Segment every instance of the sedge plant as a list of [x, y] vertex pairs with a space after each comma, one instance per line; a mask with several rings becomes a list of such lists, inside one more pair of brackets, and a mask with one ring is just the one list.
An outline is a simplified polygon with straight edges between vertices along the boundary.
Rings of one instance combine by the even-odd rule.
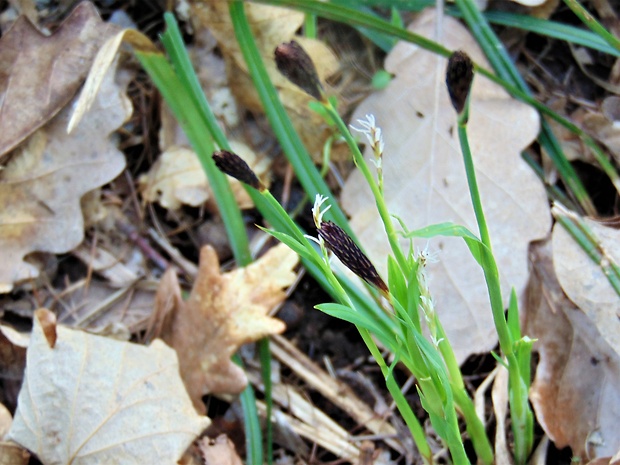
[[[527, 399], [530, 376], [531, 341], [520, 334], [516, 296], [512, 293], [505, 318], [497, 270], [478, 192], [473, 163], [467, 141], [467, 97], [457, 109], [459, 134], [480, 236], [456, 224], [433, 225], [417, 231], [409, 231], [398, 219], [400, 230], [396, 229], [383, 200], [381, 162], [383, 147], [380, 130], [370, 116], [357, 129], [369, 138], [374, 154], [376, 177], [361, 155], [355, 139], [339, 116], [333, 103], [325, 96], [316, 75], [308, 80], [317, 88], [308, 90], [349, 145], [356, 165], [364, 174], [374, 195], [393, 253], [388, 259], [387, 283], [381, 278], [372, 264], [357, 246], [344, 216], [336, 204], [331, 207], [332, 219], [338, 223], [322, 220], [329, 207], [320, 211], [326, 197], [319, 196], [314, 209], [318, 238], [309, 239], [265, 188], [251, 180], [248, 191], [261, 213], [275, 229], [271, 233], [299, 253], [305, 266], [338, 303], [319, 305], [324, 312], [355, 323], [385, 376], [387, 386], [409, 428], [424, 461], [433, 464], [433, 456], [419, 421], [412, 412], [392, 374], [396, 362], [401, 362], [416, 376], [418, 392], [433, 425], [450, 450], [454, 463], [468, 463], [457, 421], [457, 413], [462, 416], [480, 463], [493, 463], [493, 453], [482, 422], [476, 416], [453, 353], [436, 313], [426, 279], [425, 265], [432, 257], [423, 252], [416, 254], [410, 242], [408, 251], [401, 248], [400, 235], [409, 238], [445, 235], [462, 237], [485, 273], [502, 354], [497, 360], [508, 368], [510, 376], [510, 399], [516, 463], [524, 463], [532, 447], [533, 418]], [[194, 103], [198, 86], [182, 78], [194, 72], [173, 58], [182, 52], [182, 41], [169, 38], [165, 45], [173, 60], [171, 69], [161, 54], [137, 53], [172, 107], [199, 153], [206, 171], [212, 174], [211, 161], [205, 159], [205, 135], [210, 134], [219, 149], [228, 149], [226, 139], [218, 128], [203, 96], [198, 105]], [[340, 275], [331, 271], [328, 250], [338, 256], [386, 299], [388, 312], [377, 311], [377, 306]], [[343, 9], [343, 16], [376, 30], [409, 40], [420, 41], [407, 31]], [[253, 42], [243, 14], [243, 2], [235, 1], [229, 5], [236, 32], [244, 53]], [[516, 96], [538, 108], [541, 112], [563, 124], [581, 137], [597, 153], [601, 152], [591, 139], [506, 82], [500, 82]], [[269, 119], [277, 122], [290, 144], [282, 143], [287, 155], [303, 153], [290, 129], [275, 111]], [[240, 264], [249, 262], [246, 238], [234, 242]], [[318, 173], [303, 183], [308, 190], [327, 193]], [[378, 348], [375, 339], [395, 355], [395, 362], [388, 366]], [[299, 175], [314, 172], [302, 157], [293, 161]], [[177, 89], [189, 88], [181, 96], [164, 93], [179, 76]], [[319, 15], [331, 5], [320, 2], [314, 12]], [[260, 430], [248, 428], [250, 439], [260, 438]], [[310, 35], [315, 18], [309, 14], [306, 22]], [[220, 159], [234, 158], [234, 154], [220, 150]], [[421, 335], [424, 321], [429, 330], [430, 340]], [[261, 98], [270, 96], [269, 89], [258, 88]], [[451, 93], [459, 88], [458, 79], [449, 84]], [[249, 463], [262, 463], [259, 451]], [[456, 54], [454, 63], [467, 62], [466, 58]], [[233, 240], [242, 228], [231, 226]], [[261, 347], [264, 358], [269, 358], [267, 344]], [[254, 402], [253, 396], [247, 396], [248, 412]], [[461, 0], [460, 7], [465, 12], [470, 2]], [[223, 213], [236, 210], [228, 205], [220, 209]], [[260, 62], [251, 63], [250, 70], [260, 69]], [[198, 108], [198, 116], [187, 113], [190, 108]], [[486, 76], [488, 72], [474, 65], [475, 70]], [[611, 275], [619, 276], [618, 267], [614, 266]], [[216, 192], [216, 198], [233, 198]], [[461, 93], [466, 96], [469, 88], [465, 85]], [[253, 79], [265, 82], [264, 78], [253, 75]], [[420, 44], [434, 50], [433, 44]], [[444, 56], [448, 51], [435, 49]], [[269, 369], [264, 364], [266, 380]], [[612, 48], [618, 44], [607, 40]], [[570, 183], [574, 193], [579, 191]]]
[[[510, 392], [515, 437], [516, 463], [524, 463], [531, 449], [531, 436], [533, 420], [527, 399], [529, 384], [529, 357], [531, 346], [528, 339], [520, 336], [514, 292], [510, 303], [508, 320], [504, 314], [498, 274], [482, 210], [470, 153], [464, 156], [470, 189], [481, 234], [480, 239], [462, 226], [450, 224], [435, 225], [418, 231], [397, 230], [383, 198], [383, 177], [381, 166], [384, 146], [380, 130], [370, 116], [354, 129], [366, 135], [373, 150], [376, 178], [364, 159], [353, 136], [325, 94], [310, 58], [295, 41], [281, 45], [275, 50], [276, 63], [280, 71], [295, 84], [317, 100], [349, 145], [356, 165], [364, 175], [374, 196], [393, 254], [388, 259], [388, 280], [384, 282], [374, 266], [345, 230], [333, 222], [324, 220], [326, 197], [318, 194], [312, 211], [318, 237], [308, 236], [294, 226], [287, 214], [241, 159], [231, 152], [219, 151], [214, 154], [215, 164], [223, 171], [259, 191], [283, 221], [290, 221], [293, 227], [289, 232], [269, 231], [275, 237], [322, 270], [337, 302], [316, 306], [322, 311], [355, 324], [368, 347], [381, 369], [399, 410], [407, 422], [425, 463], [433, 463], [433, 459], [419, 424], [395, 383], [392, 372], [396, 363], [400, 362], [416, 377], [418, 394], [434, 428], [449, 450], [454, 464], [469, 464], [458, 422], [459, 413], [463, 419], [480, 463], [493, 464], [493, 452], [482, 421], [477, 417], [450, 344], [435, 311], [432, 297], [427, 284], [425, 266], [430, 257], [426, 252], [415, 254], [411, 238], [418, 236], [450, 235], [462, 237], [484, 270], [503, 356], [497, 358], [508, 368], [511, 375]], [[380, 293], [384, 297], [388, 307], [383, 315], [371, 314], [358, 307], [330, 267], [329, 251], [338, 257], [342, 263]], [[463, 127], [463, 152], [467, 151], [465, 126], [467, 119], [467, 97], [473, 73], [471, 61], [458, 52], [450, 62], [447, 81], [452, 95], [465, 95], [457, 107], [459, 127]], [[389, 367], [377, 347], [376, 341], [395, 355], [395, 360]], [[399, 234], [410, 238], [408, 250], [402, 248]], [[423, 336], [422, 321], [429, 328], [430, 338]]]

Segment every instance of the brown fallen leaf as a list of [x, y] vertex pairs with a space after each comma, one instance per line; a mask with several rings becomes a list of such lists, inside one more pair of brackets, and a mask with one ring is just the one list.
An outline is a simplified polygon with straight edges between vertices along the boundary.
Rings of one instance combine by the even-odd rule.
[[198, 441], [198, 446], [203, 456], [205, 465], [242, 465], [243, 463], [236, 451], [234, 444], [225, 434], [221, 434], [214, 439], [207, 438], [205, 437]]
[[176, 350], [179, 356], [181, 374], [196, 409], [203, 413], [206, 409], [200, 398], [209, 393], [230, 393], [237, 394], [245, 388], [247, 379], [243, 371], [231, 361], [231, 357], [242, 345], [285, 330], [284, 322], [266, 315], [270, 309], [284, 300], [285, 294], [283, 290], [294, 282], [295, 274], [292, 270], [298, 262], [298, 256], [281, 243], [268, 251], [263, 257], [246, 267], [222, 274], [219, 269], [219, 264], [216, 253], [209, 245], [201, 248], [199, 272], [188, 300], [182, 303], [173, 316], [170, 328], [165, 329], [162, 338]]
[[125, 83], [117, 84], [113, 68], [105, 80], [95, 104], [75, 131], [68, 135], [66, 130], [70, 112], [70, 105], [61, 112], [47, 125], [40, 129], [12, 153], [11, 158], [0, 174], [0, 259], [3, 265], [0, 275], [0, 292], [9, 292], [15, 282], [38, 277], [39, 269], [26, 261], [23, 257], [32, 252], [64, 253], [77, 246], [84, 239], [83, 220], [80, 208], [80, 199], [85, 193], [114, 179], [125, 167], [124, 156], [110, 139], [110, 135], [131, 115], [131, 105], [124, 92]]
[[18, 401], [18, 407], [8, 437], [37, 455], [44, 464], [78, 464], [121, 463], [125, 465], [151, 463], [175, 463], [198, 434], [208, 426], [209, 418], [196, 415], [179, 376], [176, 353], [158, 339], [148, 347], [109, 339], [60, 326], [56, 327], [57, 339], [54, 348], [49, 347], [38, 320], [50, 312], [39, 309], [35, 315], [31, 342], [28, 349], [26, 373]]
[[0, 465], [26, 465], [29, 463], [30, 455], [27, 451], [22, 448], [14, 443], [8, 442], [0, 441]]
[[[399, 216], [410, 230], [449, 221], [464, 225], [474, 232], [478, 232], [472, 207], [456, 129], [456, 116], [445, 87], [446, 60], [411, 44], [397, 43], [386, 59], [385, 69], [396, 76], [385, 90], [373, 94], [356, 109], [352, 121], [373, 113], [385, 139], [383, 170], [385, 181], [385, 197], [390, 213]], [[474, 76], [468, 131], [483, 204], [506, 299], [513, 285], [520, 294], [527, 280], [527, 248], [530, 241], [545, 236], [550, 228], [550, 216], [544, 187], [521, 157], [520, 152], [537, 137], [540, 119], [533, 109], [511, 98], [503, 89], [480, 76]], [[417, 245], [437, 252], [438, 263], [429, 264], [430, 287], [440, 318], [460, 363], [471, 354], [489, 351], [497, 344], [497, 337], [491, 314], [488, 295], [482, 271], [461, 239], [438, 237], [428, 241], [418, 240]], [[354, 171], [345, 184], [341, 197], [344, 208], [352, 216], [351, 225], [362, 245], [381, 273], [386, 276], [386, 258], [390, 249], [369, 188], [359, 171]], [[443, 46], [466, 51], [477, 63], [487, 66], [483, 54], [468, 31], [455, 18], [443, 17]], [[432, 38], [436, 20], [433, 9], [420, 15], [408, 29]]]
[[0, 156], [4, 155], [46, 123], [64, 107], [74, 96], [82, 84], [89, 70], [95, 55], [102, 43], [117, 30], [117, 26], [105, 23], [101, 20], [94, 5], [88, 2], [81, 2], [52, 36], [44, 36], [24, 17], [18, 18], [13, 25], [0, 40], [0, 124]]
[[[597, 265], [575, 241], [561, 224], [556, 222], [553, 229], [552, 239], [553, 245], [553, 263], [555, 272], [562, 289], [568, 297], [584, 314], [597, 329], [600, 334], [616, 353], [620, 356], [620, 298], [610, 283], [601, 267]], [[603, 225], [584, 217], [583, 220], [599, 241], [599, 248], [607, 253], [608, 260], [620, 265], [620, 230]]]
[[580, 457], [584, 462], [599, 457], [611, 456], [620, 450], [620, 437], [618, 433], [618, 419], [620, 415], [620, 357], [601, 336], [594, 323], [566, 297], [555, 274], [553, 260], [552, 241], [532, 244], [530, 259], [534, 269], [528, 285], [527, 299], [524, 308], [524, 332], [537, 340], [534, 346], [540, 357], [530, 395], [538, 422], [558, 448], [570, 446], [574, 455]]

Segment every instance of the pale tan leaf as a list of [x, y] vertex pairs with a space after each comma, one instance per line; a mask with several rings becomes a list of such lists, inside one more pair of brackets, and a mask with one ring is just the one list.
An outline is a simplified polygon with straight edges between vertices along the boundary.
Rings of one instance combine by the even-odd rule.
[[[373, 94], [358, 107], [352, 121], [373, 113], [386, 141], [383, 167], [385, 182], [385, 198], [390, 212], [400, 217], [410, 230], [449, 221], [465, 225], [477, 234], [477, 228], [470, 199], [456, 128], [456, 117], [445, 88], [446, 60], [411, 44], [398, 43], [386, 59], [385, 68], [396, 76], [385, 90]], [[508, 96], [504, 90], [480, 76], [474, 76], [468, 131], [482, 199], [506, 298], [512, 285], [520, 294], [527, 280], [527, 247], [530, 241], [544, 236], [550, 228], [550, 217], [544, 188], [533, 172], [521, 158], [520, 152], [537, 137], [540, 119], [534, 110]], [[431, 253], [437, 251], [438, 263], [429, 265], [430, 287], [443, 325], [460, 362], [473, 353], [486, 352], [496, 345], [497, 339], [483, 273], [460, 238], [439, 238], [417, 241], [417, 248], [428, 246]], [[345, 210], [352, 216], [351, 225], [365, 250], [384, 276], [389, 248], [372, 196], [361, 174], [356, 170], [346, 182], [341, 198]], [[464, 27], [455, 19], [445, 17], [441, 28], [445, 47], [463, 49], [478, 63], [487, 67], [480, 49]], [[417, 33], [431, 38], [435, 27], [434, 11], [427, 11], [408, 27]]]
[[89, 70], [97, 50], [106, 39], [117, 30], [116, 26], [102, 22], [93, 3], [81, 2], [54, 34], [48, 37], [43, 35], [24, 17], [20, 17], [0, 40], [0, 125], [3, 129], [0, 135], [0, 156], [6, 153], [47, 122], [71, 100], [81, 85]]
[[109, 137], [131, 114], [132, 108], [123, 87], [115, 82], [115, 74], [112, 69], [106, 79], [95, 104], [88, 113], [79, 128], [68, 136], [66, 130], [70, 107], [65, 108], [47, 125], [36, 132], [16, 150], [0, 174], [0, 256], [3, 266], [0, 272], [0, 292], [8, 292], [15, 282], [38, 277], [39, 270], [23, 259], [33, 251], [56, 253], [65, 253], [78, 245], [83, 239], [83, 220], [80, 208], [80, 199], [85, 193], [114, 179], [125, 167], [125, 158]]
[[3, 439], [10, 428], [12, 421], [12, 416], [8, 409], [2, 404], [0, 404], [0, 439]]
[[[561, 224], [556, 223], [553, 229], [553, 262], [556, 275], [563, 290], [571, 300], [588, 318], [608, 344], [620, 356], [620, 298], [610, 283], [600, 266], [594, 262], [569, 234]], [[591, 230], [599, 241], [599, 245], [616, 264], [620, 264], [620, 230], [604, 226], [586, 218], [582, 219]]]
[[226, 273], [220, 273], [217, 255], [209, 245], [201, 249], [199, 272], [188, 300], [176, 311], [171, 326], [162, 336], [179, 354], [181, 374], [196, 408], [200, 413], [206, 410], [200, 398], [209, 393], [239, 393], [247, 384], [246, 375], [230, 359], [242, 344], [252, 342], [269, 335], [284, 332], [284, 323], [267, 315], [270, 309], [284, 300], [285, 294], [283, 290], [294, 282], [295, 274], [292, 270], [298, 262], [298, 256], [284, 245], [279, 244], [249, 266]]
[[67, 128], [67, 132], [72, 132], [96, 100], [96, 97], [105, 78], [111, 68], [117, 56], [120, 45], [125, 42], [142, 51], [154, 52], [158, 52], [156, 46], [151, 42], [149, 38], [137, 31], [130, 29], [119, 30], [116, 27], [115, 34], [108, 38], [99, 49], [93, 63], [83, 88], [77, 101], [74, 106], [74, 110], [69, 120]]
[[525, 321], [524, 332], [537, 340], [534, 346], [540, 357], [530, 395], [538, 422], [558, 448], [570, 446], [574, 455], [585, 461], [598, 457], [611, 456], [620, 449], [620, 437], [618, 433], [618, 419], [620, 415], [620, 357], [601, 336], [593, 322], [566, 297], [555, 275], [552, 262], [551, 240], [532, 245], [531, 259], [534, 269], [528, 285], [528, 298], [525, 307]]
[[196, 415], [179, 376], [176, 354], [159, 339], [148, 347], [113, 340], [57, 325], [57, 342], [52, 349], [44, 337], [39, 321], [35, 318], [31, 342], [27, 354], [27, 368], [9, 438], [37, 455], [44, 465], [67, 464], [81, 465], [107, 463], [139, 464], [150, 463], [172, 464], [178, 460], [186, 448], [209, 423], [207, 418]]

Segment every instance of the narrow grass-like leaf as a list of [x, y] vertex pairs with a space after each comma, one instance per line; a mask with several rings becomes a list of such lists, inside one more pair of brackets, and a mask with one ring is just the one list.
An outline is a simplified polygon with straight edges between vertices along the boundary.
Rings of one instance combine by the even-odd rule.
[[[509, 12], [499, 11], [486, 11], [483, 16], [491, 23], [520, 29], [531, 32], [554, 39], [562, 40], [586, 47], [615, 56], [620, 57], [620, 51], [611, 46], [597, 35], [593, 33], [571, 25], [560, 23], [546, 19], [537, 18], [532, 16]], [[455, 9], [449, 9], [449, 13], [461, 18], [461, 14]]]
[[583, 23], [602, 39], [619, 52], [620, 52], [620, 40], [612, 34], [603, 26], [576, 0], [564, 0], [564, 3], [575, 13]]
[[[174, 67], [174, 69], [162, 54], [135, 52], [139, 59], [156, 84], [190, 140], [207, 176], [224, 223], [237, 263], [242, 267], [252, 261], [246, 232], [239, 208], [233, 195], [227, 178], [217, 170], [211, 158], [214, 148], [213, 140], [205, 132], [201, 111], [204, 94], [193, 90], [186, 68], [191, 65], [173, 16], [166, 16], [167, 28], [162, 38]], [[188, 74], [195, 76], [193, 69]]]

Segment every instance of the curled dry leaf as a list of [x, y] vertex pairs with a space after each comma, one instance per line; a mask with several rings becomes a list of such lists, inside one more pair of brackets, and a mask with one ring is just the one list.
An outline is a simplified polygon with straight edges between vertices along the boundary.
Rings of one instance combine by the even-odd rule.
[[5, 154], [46, 123], [64, 107], [74, 96], [83, 82], [90, 68], [95, 55], [102, 43], [117, 30], [116, 26], [104, 23], [100, 18], [94, 5], [88, 1], [79, 4], [55, 33], [48, 37], [43, 35], [24, 17], [20, 17], [0, 40], [0, 100], [2, 104], [0, 112], [0, 156]]
[[48, 124], [40, 129], [12, 153], [12, 157], [0, 174], [0, 260], [3, 264], [0, 274], [0, 292], [9, 292], [15, 282], [38, 277], [39, 270], [23, 259], [30, 252], [64, 253], [79, 245], [84, 235], [80, 199], [85, 193], [114, 179], [125, 167], [124, 155], [116, 148], [109, 135], [119, 127], [131, 114], [131, 105], [124, 92], [124, 84], [115, 83], [115, 70], [111, 69], [104, 81], [95, 103], [78, 128], [70, 136], [66, 131], [70, 110], [70, 105], [61, 112]]
[[35, 318], [30, 346], [27, 355], [27, 366], [24, 381], [19, 395], [18, 406], [8, 437], [37, 455], [44, 464], [69, 464], [122, 463], [127, 465], [150, 463], [176, 463], [186, 448], [209, 423], [208, 418], [196, 415], [178, 374], [178, 364], [175, 352], [159, 340], [147, 347], [113, 340], [60, 326], [56, 328], [58, 336], [54, 349], [50, 347], [44, 335], [38, 318]]
[[[411, 230], [437, 223], [450, 221], [464, 225], [474, 232], [478, 231], [470, 199], [456, 127], [456, 116], [445, 87], [446, 60], [411, 44], [400, 42], [386, 58], [385, 68], [396, 76], [387, 88], [370, 96], [356, 110], [353, 121], [372, 113], [382, 130], [385, 143], [383, 170], [385, 181], [385, 197], [390, 213], [399, 216]], [[537, 137], [540, 119], [533, 109], [511, 98], [503, 89], [480, 76], [474, 76], [468, 132], [484, 208], [506, 300], [513, 285], [520, 294], [527, 280], [527, 248], [530, 241], [545, 236], [550, 228], [550, 216], [544, 187], [521, 157], [520, 152]], [[443, 325], [460, 363], [471, 354], [490, 351], [498, 343], [483, 273], [461, 239], [438, 237], [418, 244], [423, 247], [427, 243], [431, 251], [439, 250], [438, 263], [429, 264], [430, 288]], [[355, 170], [346, 182], [341, 198], [345, 210], [352, 216], [351, 225], [364, 248], [383, 276], [387, 268], [386, 259], [390, 249], [370, 191], [362, 175]], [[466, 29], [455, 19], [444, 17], [442, 26], [444, 47], [464, 50], [475, 62], [486, 66], [482, 52]], [[410, 30], [428, 37], [433, 35], [436, 19], [433, 11], [427, 11], [409, 26]]]
[[[182, 205], [199, 206], [205, 203], [211, 196], [207, 177], [196, 153], [186, 147], [172, 146], [163, 152], [147, 174], [142, 176], [139, 181], [144, 199], [149, 202], [158, 202], [162, 207], [173, 210], [180, 208]], [[255, 153], [245, 144], [233, 141], [231, 145], [232, 150], [244, 159], [256, 174], [260, 177], [267, 171], [269, 161], [267, 158], [259, 159]], [[239, 182], [229, 177], [234, 196], [241, 208], [253, 208], [253, 202]]]
[[294, 282], [295, 274], [292, 270], [298, 262], [297, 255], [280, 243], [251, 265], [226, 273], [220, 273], [217, 255], [209, 245], [201, 249], [199, 272], [188, 300], [180, 305], [172, 318], [171, 326], [164, 331], [162, 338], [176, 350], [179, 356], [181, 374], [196, 408], [200, 413], [206, 410], [200, 398], [209, 393], [240, 393], [248, 382], [243, 371], [230, 360], [240, 346], [267, 336], [283, 332], [285, 328], [284, 323], [267, 315], [270, 309], [284, 300], [285, 294], [283, 290]]
[[550, 239], [540, 244], [533, 244], [530, 258], [534, 268], [528, 287], [526, 304], [524, 333], [537, 340], [534, 346], [540, 357], [530, 395], [538, 422], [558, 448], [571, 447], [573, 454], [585, 461], [599, 457], [611, 456], [620, 450], [620, 437], [618, 433], [618, 419], [620, 415], [620, 356], [601, 336], [594, 322], [566, 297], [555, 274]]

